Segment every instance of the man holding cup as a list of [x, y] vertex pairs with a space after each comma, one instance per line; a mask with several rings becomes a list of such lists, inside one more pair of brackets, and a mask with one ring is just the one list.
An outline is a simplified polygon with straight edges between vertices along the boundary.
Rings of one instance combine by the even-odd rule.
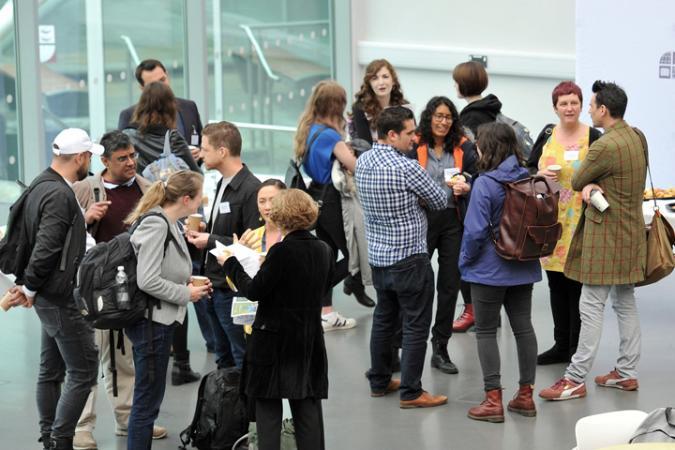
[[[627, 104], [627, 97], [623, 89], [612, 82], [595, 81], [589, 111], [594, 126], [604, 128], [605, 134], [593, 143], [572, 180], [573, 189], [581, 192], [586, 206], [572, 240], [565, 266], [564, 275], [583, 284], [580, 301], [581, 328], [577, 350], [561, 379], [552, 386], [539, 392], [540, 397], [550, 400], [563, 400], [584, 397], [586, 393], [585, 380], [596, 356], [602, 331], [604, 307], [610, 291], [614, 290], [613, 305], [619, 324], [620, 341], [618, 358], [614, 370], [595, 378], [596, 385], [630, 391], [638, 390], [637, 366], [640, 356], [641, 337], [639, 319], [635, 301], [634, 284], [643, 280], [646, 260], [646, 242], [642, 210], [643, 192], [646, 176], [646, 141], [642, 133], [628, 125], [623, 119]], [[602, 205], [597, 201], [597, 193], [602, 193], [608, 204]]]

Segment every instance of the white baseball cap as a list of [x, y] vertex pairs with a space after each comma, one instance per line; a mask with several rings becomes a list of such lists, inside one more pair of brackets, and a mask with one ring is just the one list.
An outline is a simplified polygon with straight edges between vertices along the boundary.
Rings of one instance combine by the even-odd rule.
[[89, 136], [86, 131], [78, 128], [68, 128], [61, 131], [55, 138], [52, 144], [52, 150], [55, 155], [69, 155], [87, 152], [88, 151], [95, 155], [102, 155], [104, 152], [104, 147], [99, 144], [94, 143]]

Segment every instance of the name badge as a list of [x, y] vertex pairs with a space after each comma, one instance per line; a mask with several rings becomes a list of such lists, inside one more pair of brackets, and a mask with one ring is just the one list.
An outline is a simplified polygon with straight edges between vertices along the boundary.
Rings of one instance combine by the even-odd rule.
[[198, 134], [192, 134], [191, 137], [191, 145], [196, 146], [200, 145], [199, 144], [199, 138]]
[[579, 153], [581, 153], [577, 150], [566, 150], [564, 153], [564, 159], [567, 161], [575, 161], [579, 159]]
[[222, 214], [226, 214], [231, 212], [230, 203], [227, 201], [223, 202], [221, 202], [219, 206], [219, 213]]

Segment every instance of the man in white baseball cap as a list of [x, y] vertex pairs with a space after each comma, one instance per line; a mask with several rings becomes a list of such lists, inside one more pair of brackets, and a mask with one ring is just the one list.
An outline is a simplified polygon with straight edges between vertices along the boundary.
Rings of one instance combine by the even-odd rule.
[[104, 149], [101, 145], [93, 143], [85, 130], [70, 128], [59, 133], [53, 141], [52, 148], [54, 155], [50, 166], [33, 180], [24, 201], [21, 225], [29, 243], [27, 265], [17, 275], [16, 286], [10, 289], [10, 306], [34, 307], [42, 326], [40, 367], [36, 391], [41, 439], [45, 449], [72, 450], [75, 427], [92, 387], [96, 384], [98, 369], [98, 353], [94, 340], [93, 330], [78, 310], [73, 295], [73, 287], [78, 261], [84, 256], [87, 239], [85, 219], [72, 187], [73, 183], [85, 178], [89, 170], [92, 154], [101, 155]]

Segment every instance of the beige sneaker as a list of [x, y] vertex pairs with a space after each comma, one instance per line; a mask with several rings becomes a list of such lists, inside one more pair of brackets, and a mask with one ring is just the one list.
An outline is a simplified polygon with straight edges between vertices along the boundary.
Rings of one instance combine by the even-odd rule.
[[98, 449], [96, 440], [94, 438], [92, 432], [88, 431], [77, 431], [74, 436], [73, 441], [73, 450], [96, 450]]
[[[168, 433], [166, 428], [161, 426], [155, 425], [153, 429], [152, 439], [156, 440], [166, 438]], [[127, 436], [129, 432], [125, 429], [119, 429], [114, 433], [118, 436]]]
[[634, 378], [630, 378], [622, 377], [615, 369], [605, 375], [595, 377], [595, 383], [599, 386], [615, 388], [627, 391], [633, 391], [638, 390], [639, 386], [638, 380]]

